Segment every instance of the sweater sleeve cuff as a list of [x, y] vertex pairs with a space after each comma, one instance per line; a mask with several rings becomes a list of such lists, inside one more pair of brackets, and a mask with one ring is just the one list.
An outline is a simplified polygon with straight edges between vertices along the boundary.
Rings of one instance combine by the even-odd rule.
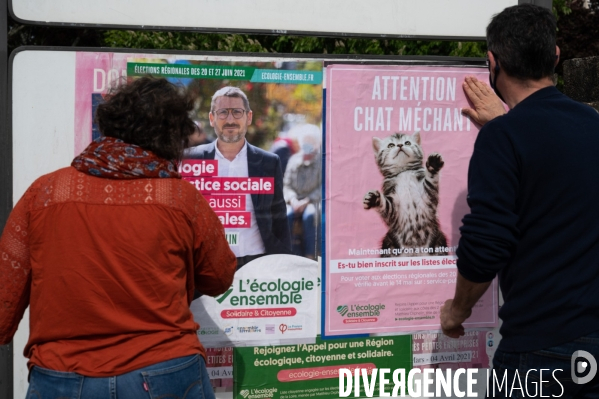
[[467, 280], [476, 283], [485, 283], [490, 281], [494, 279], [497, 273], [493, 271], [486, 271], [478, 270], [474, 268], [466, 266], [458, 260], [457, 267], [460, 274]]

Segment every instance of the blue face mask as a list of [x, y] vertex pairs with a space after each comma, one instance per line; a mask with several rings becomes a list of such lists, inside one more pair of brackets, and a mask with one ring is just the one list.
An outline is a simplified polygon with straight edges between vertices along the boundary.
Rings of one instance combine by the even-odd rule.
[[313, 145], [306, 143], [305, 143], [301, 145], [302, 152], [305, 154], [313, 154], [315, 151], [315, 149]]
[[501, 94], [497, 88], [496, 85], [498, 76], [500, 69], [497, 56], [493, 53], [492, 53], [494, 56], [496, 64], [494, 69], [495, 79], [493, 80], [491, 73], [489, 60], [487, 57], [487, 65], [489, 72], [489, 80], [490, 86], [494, 91], [499, 98], [504, 102], [505, 102]]

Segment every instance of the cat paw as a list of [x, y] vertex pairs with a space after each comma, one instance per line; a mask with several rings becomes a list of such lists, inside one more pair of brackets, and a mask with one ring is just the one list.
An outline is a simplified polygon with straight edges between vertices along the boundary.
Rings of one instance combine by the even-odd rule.
[[429, 156], [426, 163], [426, 167], [429, 172], [433, 174], [439, 172], [444, 165], [444, 162], [441, 155], [437, 153], [433, 153], [429, 155]]
[[364, 197], [363, 203], [364, 209], [371, 209], [371, 208], [380, 206], [380, 195], [379, 191], [375, 190], [370, 190]]

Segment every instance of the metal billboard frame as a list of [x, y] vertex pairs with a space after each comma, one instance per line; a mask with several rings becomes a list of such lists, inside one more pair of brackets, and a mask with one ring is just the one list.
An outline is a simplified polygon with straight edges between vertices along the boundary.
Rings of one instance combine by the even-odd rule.
[[[289, 30], [257, 29], [219, 28], [191, 27], [146, 25], [95, 24], [72, 22], [55, 22], [24, 20], [16, 16], [13, 9], [13, 0], [7, 0], [8, 4], [8, 8], [11, 18], [20, 23], [29, 25], [80, 28], [105, 29], [138, 30], [167, 31], [195, 32], [200, 33], [220, 33], [271, 35], [309, 36], [332, 37], [347, 37], [360, 38], [426, 40], [469, 41], [484, 41], [486, 37], [454, 36], [414, 35], [373, 34], [342, 32]], [[518, 4], [530, 3], [551, 9], [552, 5], [552, 0], [518, 0]]]
[[[16, 55], [24, 51], [92, 52], [156, 54], [175, 55], [225, 56], [242, 57], [273, 58], [289, 58], [323, 60], [323, 68], [332, 63], [404, 65], [414, 65], [481, 66], [485, 65], [485, 59], [474, 57], [415, 56], [340, 55], [318, 54], [260, 53], [234, 53], [169, 50], [154, 50], [141, 49], [80, 47], [82, 48], [42, 46], [24, 46], [16, 49], [12, 52], [8, 61], [8, 75], [4, 69], [4, 80], [0, 81], [0, 93], [5, 93], [0, 102], [1, 107], [0, 112], [4, 112], [3, 122], [0, 126], [0, 225], [2, 228], [12, 208], [13, 179], [12, 148], [12, 103], [13, 95], [12, 84], [13, 62]], [[14, 389], [13, 348], [12, 344], [0, 346], [0, 398], [12, 398]], [[2, 92], [2, 82], [7, 90]]]

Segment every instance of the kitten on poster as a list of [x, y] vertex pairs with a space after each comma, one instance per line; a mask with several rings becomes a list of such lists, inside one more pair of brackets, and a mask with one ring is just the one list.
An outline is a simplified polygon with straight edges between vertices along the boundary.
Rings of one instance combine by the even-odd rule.
[[[376, 209], [389, 229], [382, 241], [382, 257], [398, 256], [447, 255], [447, 251], [436, 248], [447, 248], [447, 239], [441, 230], [437, 216], [437, 208], [439, 201], [439, 173], [444, 165], [443, 157], [437, 153], [430, 154], [426, 162], [426, 168], [423, 164], [423, 152], [421, 146], [420, 131], [412, 135], [397, 133], [383, 139], [373, 136], [372, 143], [377, 165], [384, 178], [382, 192], [373, 189], [365, 195], [363, 201], [364, 209]], [[430, 252], [415, 253], [414, 248], [430, 248]]]

